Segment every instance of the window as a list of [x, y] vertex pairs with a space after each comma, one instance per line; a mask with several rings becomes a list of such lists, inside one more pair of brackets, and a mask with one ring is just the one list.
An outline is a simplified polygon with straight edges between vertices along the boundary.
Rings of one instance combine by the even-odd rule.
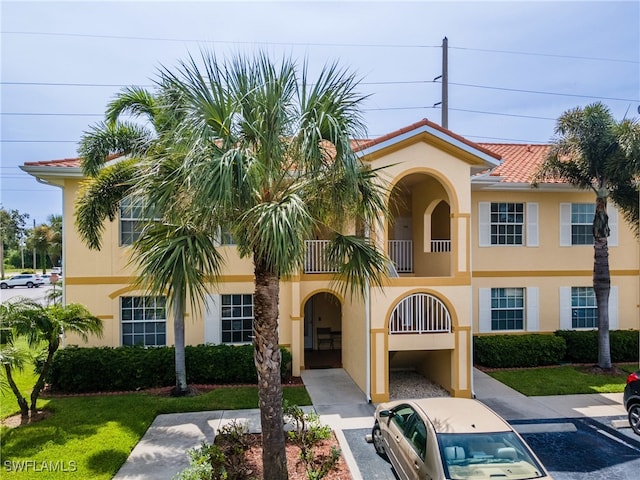
[[572, 324], [572, 328], [596, 328], [598, 325], [598, 315], [595, 294], [592, 287], [571, 287], [571, 302]]
[[490, 216], [491, 228], [491, 245], [523, 245], [524, 215], [524, 203], [491, 203], [491, 212]]
[[592, 203], [571, 203], [571, 245], [593, 245], [594, 241], [593, 240], [592, 225], [595, 212], [595, 205]]
[[223, 294], [221, 297], [221, 339], [222, 343], [248, 343], [253, 341], [253, 321], [254, 317], [253, 310], [253, 296], [249, 294]]
[[143, 200], [138, 197], [126, 197], [121, 201], [120, 208], [120, 245], [131, 245], [141, 234], [145, 224], [144, 219], [144, 214], [145, 206]]
[[491, 288], [491, 330], [524, 330], [524, 288]]
[[223, 226], [220, 230], [220, 244], [223, 245], [234, 245], [236, 244], [235, 240], [232, 235], [228, 228], [224, 227]]
[[165, 297], [148, 297], [121, 297], [121, 303], [120, 307], [122, 330], [122, 345], [162, 346], [166, 345], [166, 318]]

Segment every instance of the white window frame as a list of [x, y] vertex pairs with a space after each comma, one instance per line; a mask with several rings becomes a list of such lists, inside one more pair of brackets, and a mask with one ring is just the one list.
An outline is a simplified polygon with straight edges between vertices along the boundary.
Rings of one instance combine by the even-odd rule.
[[[243, 344], [252, 343], [254, 334], [253, 329], [253, 324], [255, 320], [255, 314], [252, 294], [220, 294], [220, 342], [226, 344]], [[233, 338], [238, 331], [241, 338]], [[228, 334], [232, 336], [228, 339], [224, 338]], [[250, 328], [247, 328], [247, 322], [250, 322]], [[224, 326], [229, 324], [230, 328]], [[239, 303], [234, 302], [239, 301]]]
[[[563, 202], [559, 204], [560, 227], [560, 246], [566, 247], [571, 246], [579, 246], [584, 245], [589, 246], [593, 246], [593, 243], [587, 244], [572, 244], [572, 205], [589, 202], [575, 202], [571, 203], [567, 202]], [[608, 222], [610, 230], [610, 234], [608, 238], [608, 246], [613, 247], [618, 246], [618, 210], [612, 202], [608, 202], [607, 208]]]
[[[146, 208], [143, 200], [138, 197], [129, 196], [122, 199], [119, 209], [119, 246], [127, 246], [132, 244], [139, 237], [143, 230], [145, 223], [145, 218], [142, 216], [138, 216], [133, 214], [137, 209], [141, 214]], [[125, 232], [123, 228], [125, 224], [131, 226], [129, 231]], [[124, 237], [125, 233], [127, 236], [126, 240]]]
[[[163, 346], [167, 346], [167, 326], [166, 303], [165, 297], [142, 296], [123, 296], [119, 297], [120, 323], [121, 328], [120, 339], [122, 346], [142, 345], [146, 347]], [[132, 338], [132, 342], [125, 342], [125, 337]], [[154, 341], [149, 342], [150, 335], [154, 335]]]
[[[539, 331], [539, 287], [533, 286], [529, 287], [515, 287], [524, 289], [524, 309], [523, 330], [492, 330], [491, 288], [478, 288], [478, 302], [479, 310], [477, 332], [482, 333], [503, 332], [501, 333], [524, 331], [535, 332]], [[512, 287], [502, 287], [506, 289]]]
[[[521, 246], [534, 247], [539, 247], [539, 212], [538, 203], [534, 202], [478, 202], [478, 215], [479, 219], [478, 224], [478, 245], [481, 247], [519, 247]], [[514, 244], [497, 244], [492, 243], [492, 232], [491, 209], [491, 204], [519, 204], [523, 205], [522, 237], [522, 243]]]
[[[593, 328], [573, 328], [572, 290], [572, 286], [564, 286], [559, 288], [560, 325], [559, 326], [560, 330], [589, 330]], [[619, 313], [618, 296], [618, 286], [612, 285], [610, 289], [609, 300], [609, 326], [610, 330], [617, 330], [619, 324], [618, 311]], [[581, 286], [585, 285], [577, 285]]]

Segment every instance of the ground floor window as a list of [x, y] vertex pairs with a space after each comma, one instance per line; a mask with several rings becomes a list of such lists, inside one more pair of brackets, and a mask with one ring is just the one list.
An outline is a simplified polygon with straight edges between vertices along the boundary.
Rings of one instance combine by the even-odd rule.
[[597, 305], [594, 291], [592, 287], [571, 287], [571, 302], [572, 324], [572, 328], [596, 328], [598, 325]]
[[524, 330], [524, 288], [491, 288], [491, 330]]
[[166, 301], [164, 297], [141, 296], [140, 297], [130, 296], [126, 296], [120, 298], [120, 307], [122, 339], [122, 345], [162, 346], [166, 346]]
[[253, 306], [253, 296], [249, 294], [223, 294], [221, 297], [221, 337], [222, 343], [249, 343], [253, 341], [253, 321], [254, 317]]

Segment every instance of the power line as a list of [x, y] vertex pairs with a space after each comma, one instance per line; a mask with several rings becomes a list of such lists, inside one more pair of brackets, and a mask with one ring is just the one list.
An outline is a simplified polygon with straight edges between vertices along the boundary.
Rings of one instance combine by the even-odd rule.
[[[126, 36], [98, 34], [87, 34], [64, 32], [38, 32], [16, 31], [6, 31], [1, 34], [52, 36], [79, 38], [90, 38], [120, 40], [153, 41], [189, 43], [216, 44], [243, 45], [288, 46], [305, 46], [370, 48], [398, 48], [439, 49], [442, 45], [416, 44], [359, 43], [298, 42], [241, 41], [235, 40], [220, 40], [200, 39], [130, 36]], [[488, 49], [449, 45], [451, 49], [515, 55], [535, 56], [581, 60], [638, 64], [640, 61], [626, 59], [572, 55], [564, 55], [552, 53], [515, 51], [496, 49]]]

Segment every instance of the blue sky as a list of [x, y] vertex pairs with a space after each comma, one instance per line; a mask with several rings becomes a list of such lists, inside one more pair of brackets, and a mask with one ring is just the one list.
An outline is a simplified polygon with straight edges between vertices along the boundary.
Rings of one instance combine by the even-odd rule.
[[361, 91], [371, 95], [364, 111], [370, 137], [382, 135], [425, 118], [440, 123], [441, 84], [432, 80], [442, 73], [442, 38], [449, 37], [449, 129], [475, 142], [546, 143], [552, 138], [555, 119], [568, 109], [599, 101], [609, 106], [616, 118], [637, 117], [640, 104], [640, 2], [601, 1], [414, 2], [310, 2], [222, 2], [214, 1], [182, 2], [154, 1], [130, 2], [1, 1], [1, 127], [0, 202], [3, 207], [31, 214], [29, 222], [45, 222], [48, 215], [62, 212], [60, 189], [40, 184], [17, 167], [25, 162], [76, 157], [77, 142], [89, 126], [101, 120], [106, 105], [121, 88], [128, 85], [151, 85], [159, 66], [172, 67], [191, 53], [197, 55], [201, 49], [213, 50], [219, 55], [264, 49], [274, 56], [288, 55], [300, 61], [308, 59], [312, 72], [335, 60], [362, 78]]

